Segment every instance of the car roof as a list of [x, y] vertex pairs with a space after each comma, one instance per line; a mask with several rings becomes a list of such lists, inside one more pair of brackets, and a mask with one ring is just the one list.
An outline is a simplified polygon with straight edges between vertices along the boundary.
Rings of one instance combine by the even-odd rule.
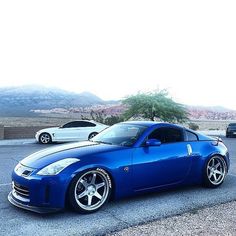
[[128, 121], [120, 123], [123, 124], [131, 124], [140, 125], [148, 127], [161, 125], [162, 126], [181, 128], [183, 128], [182, 126], [170, 123], [163, 122], [147, 121]]
[[66, 123], [77, 122], [88, 122], [95, 123], [95, 121], [91, 120], [72, 120]]

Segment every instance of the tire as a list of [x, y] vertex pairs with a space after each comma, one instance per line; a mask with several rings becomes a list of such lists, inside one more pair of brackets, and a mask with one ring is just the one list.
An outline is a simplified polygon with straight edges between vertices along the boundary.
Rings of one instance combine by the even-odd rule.
[[48, 144], [52, 142], [52, 139], [50, 134], [48, 133], [44, 133], [40, 134], [39, 138], [39, 142], [42, 144]]
[[88, 141], [89, 140], [94, 137], [99, 133], [96, 132], [91, 133], [88, 137]]
[[210, 188], [216, 188], [220, 186], [223, 183], [227, 173], [227, 165], [225, 159], [221, 156], [216, 155], [212, 157], [207, 161], [207, 162], [204, 169], [204, 186]]
[[68, 195], [68, 199], [70, 204], [74, 210], [80, 213], [86, 214], [87, 213], [91, 213], [95, 212], [105, 205], [105, 203], [109, 200], [111, 193], [112, 189], [112, 185], [111, 180], [107, 172], [102, 169], [98, 168], [97, 169], [84, 171], [84, 172], [76, 176], [72, 181], [69, 188]]

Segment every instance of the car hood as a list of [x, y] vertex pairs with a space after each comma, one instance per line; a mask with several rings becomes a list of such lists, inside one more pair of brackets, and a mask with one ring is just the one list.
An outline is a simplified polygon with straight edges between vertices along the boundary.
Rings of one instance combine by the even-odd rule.
[[67, 158], [76, 158], [80, 159], [87, 158], [88, 156], [104, 152], [108, 152], [110, 151], [122, 149], [123, 147], [113, 145], [103, 144], [96, 143], [96, 142], [85, 141], [83, 142], [79, 142], [61, 145], [56, 146], [51, 148], [48, 148], [38, 152], [32, 154], [21, 161], [20, 162], [22, 165], [37, 169], [39, 169], [57, 161]]

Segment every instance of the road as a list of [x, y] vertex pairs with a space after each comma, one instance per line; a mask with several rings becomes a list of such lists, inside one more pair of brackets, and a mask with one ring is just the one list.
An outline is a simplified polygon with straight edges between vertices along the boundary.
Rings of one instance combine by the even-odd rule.
[[165, 217], [176, 215], [221, 203], [236, 200], [236, 139], [224, 139], [225, 144], [228, 146], [231, 157], [231, 168], [224, 184], [219, 189], [206, 189], [199, 186], [190, 187], [159, 193], [155, 193], [108, 203], [103, 209], [96, 213], [88, 215], [81, 215], [67, 210], [67, 211], [46, 215], [40, 215], [16, 208], [10, 205], [7, 200], [7, 196], [11, 188], [10, 184], [11, 180], [11, 171], [19, 160], [32, 153], [46, 147], [46, 146], [28, 142], [17, 142], [11, 145], [11, 142], [6, 142], [0, 145], [0, 235], [44, 235], [102, 235], [135, 225], [144, 223]]

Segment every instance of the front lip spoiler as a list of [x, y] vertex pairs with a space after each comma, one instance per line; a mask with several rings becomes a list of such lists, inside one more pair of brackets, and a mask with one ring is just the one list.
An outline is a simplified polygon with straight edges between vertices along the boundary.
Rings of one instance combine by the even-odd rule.
[[62, 210], [61, 208], [57, 208], [41, 207], [31, 206], [23, 204], [15, 200], [12, 194], [12, 192], [10, 192], [8, 196], [8, 201], [13, 205], [20, 208], [34, 212], [42, 214], [57, 212]]

